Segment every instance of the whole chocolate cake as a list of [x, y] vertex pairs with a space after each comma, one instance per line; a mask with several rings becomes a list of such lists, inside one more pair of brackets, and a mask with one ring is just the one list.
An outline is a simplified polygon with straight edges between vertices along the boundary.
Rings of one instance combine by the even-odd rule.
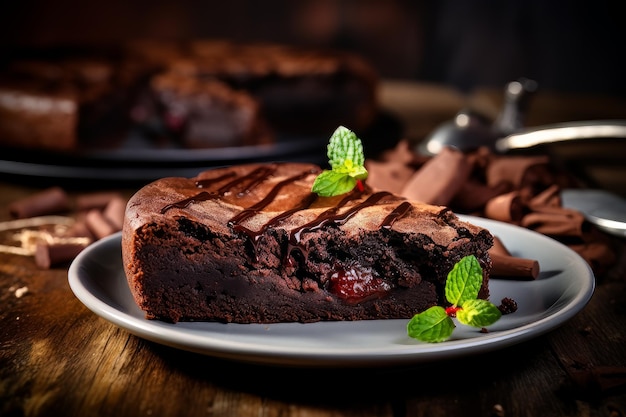
[[380, 112], [377, 100], [378, 75], [362, 58], [347, 53], [272, 44], [242, 43], [212, 40], [181, 42], [139, 41], [105, 51], [31, 51], [3, 58], [0, 64], [0, 147], [37, 150], [70, 151], [89, 149], [115, 148], [137, 132], [156, 147], [205, 148], [265, 145], [281, 138], [297, 138], [320, 134], [343, 122], [358, 130], [364, 130], [372, 126]]
[[132, 294], [147, 318], [169, 321], [209, 321], [247, 323], [299, 322], [408, 318], [434, 305], [444, 305], [443, 290], [448, 272], [464, 255], [475, 255], [483, 268], [483, 281], [479, 297], [488, 298], [488, 277], [491, 266], [488, 250], [493, 245], [493, 237], [487, 230], [462, 221], [448, 208], [415, 202], [367, 187], [332, 197], [323, 197], [311, 192], [313, 181], [321, 170], [316, 165], [295, 163], [275, 163], [232, 166], [205, 171], [194, 178], [164, 178], [141, 188], [127, 204], [122, 240], [123, 263]]

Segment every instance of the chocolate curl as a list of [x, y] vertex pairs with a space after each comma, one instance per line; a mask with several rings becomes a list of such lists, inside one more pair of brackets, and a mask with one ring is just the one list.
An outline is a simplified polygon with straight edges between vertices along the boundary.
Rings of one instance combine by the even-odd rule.
[[415, 171], [411, 168], [403, 164], [395, 162], [389, 162], [383, 163], [369, 160], [365, 162], [365, 166], [369, 173], [367, 181], [368, 185], [375, 189], [388, 191], [393, 193], [400, 194], [404, 187]]
[[463, 183], [460, 189], [451, 202], [452, 207], [463, 212], [470, 212], [483, 210], [489, 200], [499, 195], [510, 191], [510, 186], [506, 183], [502, 183], [497, 186], [493, 187], [488, 186], [478, 181], [471, 179], [464, 183]]
[[571, 245], [570, 248], [579, 254], [591, 267], [595, 273], [602, 272], [616, 262], [616, 253], [607, 244], [600, 242], [592, 242], [578, 245]]
[[502, 182], [508, 182], [513, 184], [516, 189], [527, 183], [541, 181], [549, 181], [549, 178], [545, 178], [546, 168], [550, 159], [546, 156], [529, 157], [519, 156], [502, 156], [493, 158], [486, 168], [486, 179], [488, 185], [494, 186]]
[[489, 252], [492, 262], [492, 268], [490, 274], [491, 277], [513, 278], [525, 280], [534, 280], [538, 277], [540, 270], [539, 262], [536, 260], [503, 255], [490, 250]]
[[402, 191], [401, 195], [409, 199], [415, 200], [431, 204], [444, 206], [448, 205], [453, 198], [468, 179], [472, 170], [472, 166], [463, 153], [452, 148], [445, 148], [433, 157], [420, 168], [411, 178]]
[[511, 255], [510, 251], [509, 251], [501, 240], [501, 239], [496, 236], [493, 236], [493, 242], [494, 240], [493, 246], [489, 249], [489, 253], [492, 254], [496, 254], [506, 256], [511, 256]]
[[497, 196], [491, 199], [486, 203], [484, 211], [485, 213], [485, 217], [492, 219], [510, 223], [519, 223], [524, 214], [524, 205], [518, 191], [511, 191], [511, 192]]
[[95, 193], [91, 193], [80, 195], [76, 197], [76, 210], [81, 211], [87, 211], [93, 209], [98, 209], [102, 210], [114, 199], [118, 198], [122, 198], [120, 194], [116, 192], [97, 192]]
[[109, 223], [100, 210], [92, 209], [87, 213], [85, 218], [86, 224], [89, 229], [96, 237], [96, 238], [101, 239], [114, 233], [117, 231], [114, 226]]
[[75, 223], [64, 232], [62, 236], [65, 237], [84, 237], [92, 241], [96, 240], [96, 238], [87, 225], [85, 218], [78, 218]]
[[409, 141], [405, 139], [401, 139], [393, 149], [384, 151], [381, 155], [380, 160], [386, 162], [394, 162], [409, 166], [420, 166], [427, 162], [431, 157], [415, 153]]
[[121, 196], [117, 196], [112, 199], [109, 202], [106, 206], [103, 212], [104, 217], [111, 225], [115, 227], [117, 231], [122, 230], [126, 206], [126, 201]]
[[596, 396], [622, 388], [626, 387], [626, 366], [601, 366], [593, 367], [588, 370], [569, 372], [570, 376], [579, 389], [586, 394], [591, 394]]
[[555, 236], [559, 236], [582, 237], [583, 231], [584, 216], [578, 211], [564, 208], [552, 207], [543, 207], [525, 215], [521, 220], [520, 225], [546, 235]]
[[37, 243], [35, 250], [35, 261], [37, 266], [42, 269], [48, 269], [55, 265], [68, 262], [75, 258], [86, 246], [86, 244], [80, 243]]
[[560, 187], [553, 184], [541, 192], [530, 199], [528, 204], [531, 208], [544, 206], [551, 207], [562, 207], [562, 201], [560, 195]]
[[70, 210], [70, 199], [64, 190], [59, 187], [51, 187], [28, 197], [15, 201], [9, 205], [9, 213], [15, 218], [21, 219], [57, 213]]

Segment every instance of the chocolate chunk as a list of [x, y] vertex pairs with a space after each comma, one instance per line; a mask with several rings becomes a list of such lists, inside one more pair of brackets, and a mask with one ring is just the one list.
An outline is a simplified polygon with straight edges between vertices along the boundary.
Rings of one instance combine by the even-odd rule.
[[430, 204], [437, 205], [448, 205], [469, 177], [472, 166], [462, 152], [451, 148], [445, 148], [441, 152], [423, 165], [411, 178], [402, 191], [401, 195], [409, 199], [420, 201]]
[[76, 197], [76, 210], [83, 211], [87, 211], [93, 209], [99, 209], [103, 210], [111, 200], [118, 198], [122, 198], [119, 193], [115, 192], [95, 192], [93, 193], [84, 194]]
[[540, 267], [538, 261], [533, 259], [528, 259], [512, 256], [503, 255], [489, 251], [492, 262], [491, 277], [512, 278], [532, 280], [537, 278], [540, 271]]
[[99, 239], [106, 237], [118, 231], [104, 216], [101, 211], [95, 209], [91, 209], [87, 214], [85, 219], [87, 226], [92, 233]]
[[489, 200], [486, 204], [484, 209], [485, 215], [488, 218], [510, 223], [517, 223], [522, 219], [524, 212], [524, 207], [519, 192], [513, 191], [508, 193], [497, 196]]
[[15, 201], [9, 205], [9, 212], [13, 217], [22, 219], [25, 218], [53, 214], [70, 210], [70, 199], [64, 190], [59, 187], [52, 187], [31, 195], [25, 198]]
[[36, 245], [35, 254], [35, 261], [37, 266], [43, 269], [48, 269], [52, 266], [68, 262], [75, 258], [86, 246], [86, 244], [80, 243], [40, 243]]

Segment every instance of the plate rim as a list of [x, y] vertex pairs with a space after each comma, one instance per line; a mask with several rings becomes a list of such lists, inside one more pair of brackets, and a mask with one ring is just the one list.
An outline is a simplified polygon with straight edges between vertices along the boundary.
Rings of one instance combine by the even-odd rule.
[[[538, 337], [553, 330], [568, 321], [585, 307], [595, 291], [595, 277], [589, 265], [572, 249], [551, 238], [533, 231], [503, 222], [467, 215], [457, 215], [461, 219], [485, 228], [502, 229], [541, 240], [567, 253], [576, 262], [574, 271], [580, 275], [577, 281], [579, 287], [574, 295], [562, 306], [535, 321], [510, 329], [484, 334], [471, 339], [451, 340], [436, 344], [410, 344], [392, 351], [384, 348], [353, 350], [303, 350], [295, 347], [251, 344], [230, 341], [195, 332], [191, 333], [187, 326], [193, 327], [197, 323], [188, 323], [181, 325], [137, 318], [109, 304], [89, 291], [83, 280], [87, 279], [85, 268], [90, 259], [100, 251], [119, 250], [121, 263], [121, 232], [100, 240], [83, 250], [70, 265], [68, 272], [69, 285], [75, 296], [92, 312], [119, 327], [140, 338], [178, 349], [241, 362], [270, 365], [308, 367], [312, 366], [339, 367], [385, 366], [415, 364], [456, 358], [462, 355], [481, 353], [500, 349]], [[207, 326], [207, 322], [197, 322], [198, 327]], [[231, 324], [211, 323], [216, 326], [231, 326]], [[279, 325], [307, 325], [298, 322]], [[235, 324], [231, 327], [250, 325]], [[310, 323], [319, 326], [328, 324]], [[277, 326], [273, 325], [251, 325], [256, 326]]]

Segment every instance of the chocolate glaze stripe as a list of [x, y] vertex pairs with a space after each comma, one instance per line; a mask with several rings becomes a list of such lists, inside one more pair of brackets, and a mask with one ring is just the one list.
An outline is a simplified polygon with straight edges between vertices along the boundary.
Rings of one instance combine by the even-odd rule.
[[239, 192], [238, 197], [248, 193], [256, 185], [261, 182], [274, 173], [276, 169], [276, 165], [272, 165], [270, 166], [262, 166], [254, 170], [247, 174], [233, 180], [218, 189], [216, 193], [218, 196], [222, 196], [233, 189], [238, 185], [242, 184], [246, 181], [250, 181], [244, 190]]
[[161, 214], [163, 214], [173, 207], [180, 208], [185, 208], [194, 202], [206, 201], [212, 199], [219, 197], [215, 194], [204, 191], [193, 196], [183, 200], [173, 203], [169, 204], [165, 206], [161, 209]]
[[393, 211], [389, 213], [381, 223], [380, 227], [384, 229], [390, 229], [395, 221], [407, 214], [410, 209], [411, 209], [412, 205], [409, 201], [405, 201], [394, 209]]
[[[295, 246], [299, 244], [301, 233], [304, 231], [309, 230], [313, 230], [312, 227], [316, 226], [317, 223], [322, 221], [326, 222], [326, 220], [330, 219], [341, 207], [345, 206], [348, 202], [356, 199], [360, 197], [361, 193], [354, 190], [349, 193], [335, 206], [330, 208], [322, 213], [315, 219], [311, 222], [296, 228], [292, 230], [289, 238], [289, 242], [291, 246]], [[320, 225], [316, 229], [322, 226]]]
[[214, 178], [198, 180], [195, 184], [197, 188], [207, 188], [211, 185], [215, 183], [219, 182], [225, 179], [230, 178], [236, 175], [236, 174], [233, 170], [232, 172], [228, 172], [220, 176]]
[[[246, 181], [250, 181], [250, 183], [246, 185], [246, 189], [237, 194], [240, 196], [249, 192], [252, 187], [265, 179], [272, 174], [276, 170], [276, 166], [272, 165], [271, 167], [263, 166], [256, 169], [247, 174], [233, 180], [222, 186], [216, 191], [212, 191], [210, 192], [204, 191], [186, 199], [164, 206], [161, 210], [161, 214], [163, 214], [171, 208], [185, 208], [195, 202], [206, 201], [219, 198], [238, 185], [243, 183]], [[200, 188], [215, 182], [212, 178], [205, 180], [200, 180], [196, 182], [196, 186]], [[229, 176], [233, 176], [225, 173], [224, 177]]]
[[238, 230], [239, 223], [253, 216], [273, 202], [281, 189], [286, 186], [297, 181], [307, 177], [307, 176], [318, 173], [320, 171], [310, 170], [311, 171], [306, 171], [288, 178], [276, 184], [263, 199], [252, 206], [243, 210], [228, 221], [228, 224]]

